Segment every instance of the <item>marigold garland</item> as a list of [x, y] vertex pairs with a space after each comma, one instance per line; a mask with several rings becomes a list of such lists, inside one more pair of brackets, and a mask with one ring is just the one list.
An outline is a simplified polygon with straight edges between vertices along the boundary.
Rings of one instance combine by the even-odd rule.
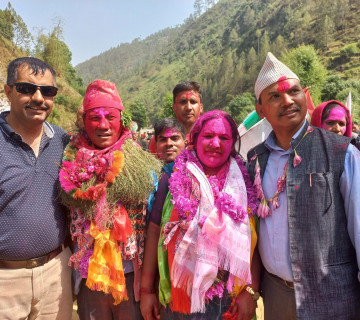
[[[153, 189], [153, 174], [159, 177], [161, 170], [161, 162], [138, 147], [133, 144], [130, 138], [122, 144], [121, 150], [117, 149], [104, 153], [82, 147], [82, 143], [78, 136], [74, 136], [70, 144], [66, 147], [59, 176], [61, 188], [61, 194], [62, 202], [69, 207], [81, 207], [85, 218], [91, 220], [95, 218], [100, 204], [100, 210], [106, 209], [108, 212], [108, 220], [105, 227], [111, 227], [112, 223], [111, 213], [120, 201], [123, 204], [128, 203], [139, 204], [145, 201], [148, 195]], [[101, 206], [104, 202], [105, 207]]]

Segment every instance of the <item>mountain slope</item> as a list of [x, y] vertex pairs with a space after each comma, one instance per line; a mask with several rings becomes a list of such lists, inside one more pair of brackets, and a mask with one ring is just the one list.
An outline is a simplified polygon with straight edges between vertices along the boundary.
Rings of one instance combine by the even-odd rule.
[[312, 44], [317, 49], [323, 63], [331, 73], [337, 73], [344, 78], [358, 78], [360, 67], [358, 34], [360, 22], [360, 2], [352, 0], [333, 0], [330, 5], [326, 0], [313, 1], [307, 0], [300, 1], [278, 0], [256, 1], [238, 0], [223, 0], [196, 19], [190, 17], [182, 26], [162, 31], [143, 40], [136, 40], [130, 44], [124, 44], [110, 50], [76, 67], [78, 74], [88, 82], [96, 78], [104, 78], [115, 82], [126, 105], [139, 99], [147, 108], [152, 123], [159, 117], [163, 98], [179, 81], [189, 79], [198, 81], [203, 89], [203, 101], [207, 110], [215, 107], [224, 108], [235, 95], [248, 91], [252, 92], [254, 83], [267, 51], [271, 51], [280, 58], [288, 49], [296, 47], [301, 44]]

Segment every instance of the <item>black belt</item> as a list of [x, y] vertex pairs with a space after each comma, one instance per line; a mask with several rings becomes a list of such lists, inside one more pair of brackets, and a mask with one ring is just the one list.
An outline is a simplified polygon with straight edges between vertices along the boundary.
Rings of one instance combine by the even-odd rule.
[[43, 256], [27, 260], [18, 261], [12, 260], [0, 260], [0, 268], [9, 269], [18, 269], [25, 268], [30, 269], [41, 266], [48, 262], [54, 258], [60, 253], [63, 251], [64, 247], [63, 245]]

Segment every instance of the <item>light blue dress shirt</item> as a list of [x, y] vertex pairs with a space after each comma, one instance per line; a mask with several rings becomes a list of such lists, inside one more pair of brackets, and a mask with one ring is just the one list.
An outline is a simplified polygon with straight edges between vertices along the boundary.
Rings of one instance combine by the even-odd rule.
[[[287, 194], [286, 189], [279, 196], [280, 207], [274, 210], [271, 204], [269, 204], [272, 214], [265, 219], [260, 219], [259, 251], [264, 266], [268, 272], [274, 274], [283, 279], [289, 281], [293, 281], [290, 259], [289, 246], [287, 204]], [[339, 186], [344, 202], [345, 211], [348, 221], [348, 230], [350, 238], [356, 250], [358, 266], [360, 270], [360, 153], [357, 148], [350, 144], [345, 155], [344, 170], [340, 178]], [[265, 145], [270, 151], [270, 153], [263, 178], [263, 188], [266, 199], [274, 196], [277, 188], [277, 179], [283, 175], [284, 167], [288, 160], [289, 156], [293, 149], [284, 150], [277, 145], [273, 131], [266, 140]], [[305, 124], [305, 123], [291, 139], [295, 139], [301, 132]], [[357, 276], [360, 282], [360, 271]]]

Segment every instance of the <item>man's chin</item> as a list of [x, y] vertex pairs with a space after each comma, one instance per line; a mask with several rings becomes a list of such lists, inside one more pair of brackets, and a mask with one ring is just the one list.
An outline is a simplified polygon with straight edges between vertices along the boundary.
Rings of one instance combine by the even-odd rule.
[[163, 155], [161, 158], [165, 163], [169, 163], [174, 161], [177, 155], [173, 155], [174, 154], [170, 155]]
[[43, 113], [41, 114], [36, 114], [28, 115], [27, 117], [27, 121], [29, 121], [35, 123], [41, 123], [45, 122], [48, 117], [48, 114]]

